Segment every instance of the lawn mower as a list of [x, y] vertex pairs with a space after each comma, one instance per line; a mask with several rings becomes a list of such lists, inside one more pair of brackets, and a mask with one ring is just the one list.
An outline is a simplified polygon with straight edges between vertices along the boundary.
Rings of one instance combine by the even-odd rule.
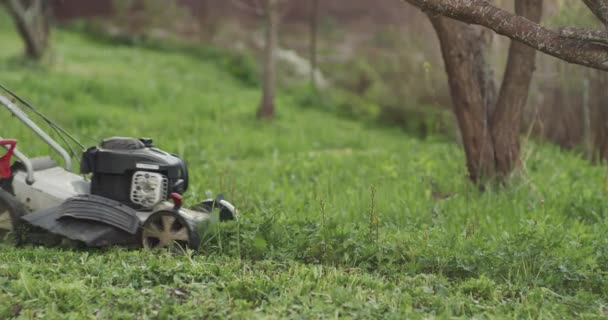
[[[62, 167], [50, 156], [29, 158], [17, 149], [17, 140], [0, 138], [0, 156], [0, 239], [13, 236], [17, 243], [31, 242], [50, 245], [60, 241], [76, 242], [91, 247], [121, 246], [150, 248], [183, 247], [197, 249], [200, 243], [200, 231], [212, 221], [213, 212], [217, 213], [220, 221], [235, 219], [237, 214], [235, 207], [220, 195], [213, 199], [208, 199], [189, 209], [182, 207], [182, 196], [188, 188], [189, 181], [187, 164], [179, 157], [155, 147], [152, 139], [144, 138], [116, 137], [103, 140], [100, 144], [86, 149], [76, 139], [6, 87], [0, 86], [11, 98], [0, 94], [0, 109], [5, 109], [29, 128], [63, 159]], [[32, 121], [19, 104], [39, 116], [56, 132], [70, 152]], [[79, 175], [72, 171], [73, 157], [80, 162]], [[73, 144], [77, 144], [82, 151], [81, 155], [76, 154]]]

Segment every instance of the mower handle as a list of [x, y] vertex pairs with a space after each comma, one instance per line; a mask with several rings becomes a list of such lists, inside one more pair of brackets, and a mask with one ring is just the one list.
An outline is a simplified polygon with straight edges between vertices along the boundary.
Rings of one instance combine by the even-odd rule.
[[[63, 159], [65, 163], [65, 169], [71, 172], [72, 168], [72, 160], [70, 156], [66, 150], [54, 140], [35, 123], [15, 104], [9, 99], [1, 95], [0, 96], [0, 104], [3, 104], [8, 110], [42, 139], [46, 143], [53, 149], [60, 154]], [[28, 174], [30, 173], [28, 167]], [[19, 158], [22, 160], [22, 157]], [[18, 155], [17, 153], [14, 154]]]

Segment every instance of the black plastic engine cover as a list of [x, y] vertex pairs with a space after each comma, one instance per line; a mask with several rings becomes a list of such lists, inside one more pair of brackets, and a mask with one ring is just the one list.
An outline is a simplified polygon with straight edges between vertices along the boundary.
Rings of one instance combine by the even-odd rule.
[[[104, 197], [130, 205], [130, 192], [133, 174], [137, 171], [156, 172], [166, 175], [170, 183], [166, 197], [167, 199], [170, 193], [176, 192], [182, 194], [187, 190], [188, 180], [188, 174], [185, 162], [180, 158], [159, 149], [154, 148], [150, 139], [142, 139], [115, 137], [103, 141], [99, 147], [92, 147], [85, 151], [81, 163], [81, 174], [92, 173], [91, 194]], [[182, 184], [177, 183], [182, 180]]]

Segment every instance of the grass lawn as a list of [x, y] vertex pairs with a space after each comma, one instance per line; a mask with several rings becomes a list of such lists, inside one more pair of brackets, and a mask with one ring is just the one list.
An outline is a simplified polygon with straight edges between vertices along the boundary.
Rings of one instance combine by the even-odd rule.
[[[7, 243], [0, 244], [0, 318], [92, 319], [169, 318], [455, 318], [602, 318], [608, 316], [608, 233], [605, 168], [591, 166], [578, 156], [550, 146], [530, 144], [525, 145], [525, 174], [506, 189], [479, 192], [467, 182], [463, 153], [458, 145], [431, 139], [423, 141], [407, 136], [401, 131], [343, 119], [311, 106], [302, 106], [290, 94], [278, 97], [278, 119], [272, 123], [257, 122], [255, 114], [259, 99], [259, 89], [243, 84], [215, 61], [181, 53], [104, 44], [64, 30], [54, 33], [52, 61], [41, 66], [25, 65], [19, 58], [22, 45], [6, 21], [0, 23], [0, 82], [12, 88], [89, 145], [112, 135], [153, 137], [159, 147], [181, 154], [189, 163], [192, 184], [185, 198], [191, 204], [211, 193], [223, 192], [241, 211], [241, 220], [220, 225], [196, 256], [120, 249], [90, 250], [32, 247], [16, 248]], [[21, 150], [33, 156], [52, 152], [4, 111], [0, 111], [0, 136], [19, 138]]]

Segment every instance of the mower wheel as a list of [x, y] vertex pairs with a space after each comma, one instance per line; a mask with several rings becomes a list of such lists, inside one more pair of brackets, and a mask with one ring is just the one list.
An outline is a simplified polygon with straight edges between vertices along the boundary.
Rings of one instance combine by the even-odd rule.
[[12, 235], [17, 244], [21, 244], [24, 240], [27, 233], [27, 224], [21, 220], [21, 217], [29, 213], [27, 210], [13, 195], [2, 189], [0, 189], [0, 239], [4, 239], [8, 235]]
[[199, 244], [199, 239], [193, 227], [181, 216], [176, 211], [160, 211], [153, 214], [144, 222], [143, 226], [141, 242], [143, 247], [148, 249], [167, 248], [186, 248], [197, 249]]

